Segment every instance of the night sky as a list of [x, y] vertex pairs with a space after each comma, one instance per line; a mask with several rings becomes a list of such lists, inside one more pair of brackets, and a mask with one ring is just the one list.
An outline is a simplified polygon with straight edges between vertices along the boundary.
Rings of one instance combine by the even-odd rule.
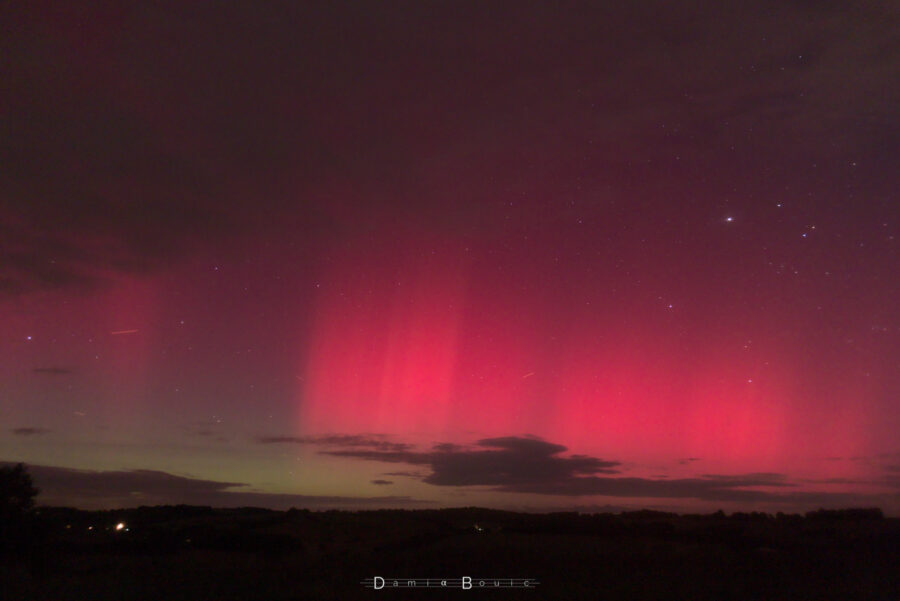
[[520, 510], [650, 508], [681, 511], [734, 510], [799, 511], [820, 507], [875, 506], [900, 515], [900, 203], [900, 6], [895, 2], [413, 2], [73, 3], [7, 2], [0, 11], [0, 462], [27, 462], [46, 503], [95, 508], [177, 503], [325, 508], [485, 506]]

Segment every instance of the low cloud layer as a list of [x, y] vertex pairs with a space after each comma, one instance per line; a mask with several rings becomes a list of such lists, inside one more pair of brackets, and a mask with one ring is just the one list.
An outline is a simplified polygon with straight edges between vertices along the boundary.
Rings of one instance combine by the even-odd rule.
[[[266, 493], [247, 490], [248, 485], [243, 483], [210, 480], [181, 476], [155, 470], [94, 471], [39, 465], [28, 465], [27, 468], [40, 492], [37, 500], [40, 504], [55, 506], [73, 506], [86, 509], [118, 508], [144, 505], [183, 504], [222, 507], [250, 506], [283, 509], [294, 507], [319, 509], [338, 508], [416, 507], [426, 503], [406, 496], [354, 497]], [[0, 466], [14, 465], [0, 461]]]

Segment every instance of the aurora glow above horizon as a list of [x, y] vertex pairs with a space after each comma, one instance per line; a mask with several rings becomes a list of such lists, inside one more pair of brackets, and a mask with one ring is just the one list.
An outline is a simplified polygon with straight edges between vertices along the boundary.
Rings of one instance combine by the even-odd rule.
[[483, 505], [519, 509], [626, 507], [793, 510], [822, 506], [875, 505], [900, 514], [900, 334], [897, 242], [900, 142], [900, 60], [878, 52], [900, 22], [898, 13], [868, 5], [846, 15], [799, 5], [725, 10], [713, 3], [679, 9], [650, 3], [578, 14], [531, 6], [501, 18], [482, 7], [389, 9], [290, 8], [277, 15], [251, 3], [195, 18], [177, 5], [104, 14], [70, 6], [11, 8], [11, 94], [0, 184], [0, 460], [31, 463], [45, 502], [100, 507], [179, 502], [225, 505], [354, 507]]

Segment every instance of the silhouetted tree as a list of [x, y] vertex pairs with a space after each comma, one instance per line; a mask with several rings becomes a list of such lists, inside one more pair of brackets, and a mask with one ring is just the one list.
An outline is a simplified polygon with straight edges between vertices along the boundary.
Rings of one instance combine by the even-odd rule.
[[0, 467], [0, 517], [13, 517], [31, 510], [34, 505], [34, 499], [39, 491], [34, 487], [31, 477], [22, 463], [12, 467]]
[[31, 510], [34, 506], [34, 498], [38, 493], [24, 465], [19, 464], [12, 467], [0, 467], [0, 553], [18, 553], [30, 549], [34, 542], [35, 530], [34, 516]]

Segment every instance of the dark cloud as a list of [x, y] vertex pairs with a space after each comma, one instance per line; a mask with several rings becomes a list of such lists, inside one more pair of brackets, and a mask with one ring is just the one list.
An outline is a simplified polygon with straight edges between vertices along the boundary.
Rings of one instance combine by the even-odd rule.
[[817, 504], [832, 506], [843, 504], [880, 501], [881, 497], [851, 493], [811, 492], [791, 490], [795, 485], [783, 474], [763, 472], [731, 475], [709, 474], [694, 478], [680, 479], [607, 476], [619, 472], [620, 462], [603, 460], [583, 455], [561, 456], [567, 447], [534, 438], [503, 437], [479, 440], [472, 449], [437, 445], [431, 452], [403, 451], [383, 451], [375, 449], [349, 449], [320, 451], [324, 454], [385, 462], [427, 466], [432, 472], [420, 478], [423, 482], [439, 486], [487, 486], [502, 492], [568, 496], [601, 496], [647, 498], [694, 498], [708, 501], [801, 504], [811, 506]]
[[[621, 173], [631, 181], [675, 167], [663, 162], [676, 155], [703, 172], [704, 186], [717, 176], [730, 187], [795, 169], [798, 163], [843, 164], [852, 157], [862, 170], [896, 162], [900, 148], [900, 126], [895, 97], [886, 86], [897, 78], [897, 9], [890, 3], [857, 3], [852, 11], [822, 9], [809, 3], [744, 3], [736, 7], [710, 1], [688, 8], [662, 2], [596, 3], [572, 11], [534, 2], [514, 12], [427, 4], [372, 12], [367, 3], [232, 3], [205, 8], [176, 2], [138, 3], [114, 10], [101, 3], [11, 4], [3, 9], [4, 91], [0, 146], [0, 293], [13, 294], [48, 288], [94, 286], [121, 273], [144, 273], [164, 267], [204, 243], [214, 243], [277, 215], [330, 233], [344, 224], [314, 198], [316, 186], [341, 180], [363, 224], [379, 198], [397, 198], [392, 210], [437, 224], [490, 223], [484, 200], [523, 176], [500, 169], [512, 159], [527, 165], [536, 183], [580, 173]], [[432, 174], [437, 153], [444, 173], [472, 173], [474, 194], [461, 195], [446, 185], [455, 211], [449, 214]], [[436, 203], [428, 208], [401, 201], [418, 196], [426, 187]]]
[[564, 446], [547, 442], [536, 438], [502, 437], [478, 440], [474, 450], [464, 450], [456, 446], [435, 445], [436, 450], [425, 452], [369, 449], [320, 451], [324, 454], [417, 465], [428, 465], [433, 472], [424, 478], [425, 482], [437, 485], [487, 485], [510, 489], [525, 486], [530, 482], [548, 482], [565, 481], [589, 474], [606, 473], [616, 473], [619, 462], [602, 460], [582, 455], [563, 457], [557, 455], [567, 450]]
[[37, 367], [33, 369], [34, 373], [50, 375], [64, 375], [73, 373], [73, 370], [68, 368], [58, 367]]
[[477, 445], [491, 450], [438, 452], [433, 454], [431, 465], [433, 472], [424, 482], [439, 485], [490, 485], [512, 490], [521, 487], [527, 487], [527, 482], [540, 481], [561, 481], [575, 479], [588, 474], [605, 473], [616, 473], [619, 462], [602, 460], [582, 455], [563, 457], [557, 456], [567, 449], [563, 446], [535, 439], [507, 437], [479, 440]]
[[40, 435], [45, 434], [51, 431], [48, 429], [33, 427], [20, 427], [18, 428], [11, 429], [11, 432], [16, 435], [23, 436], [27, 436]]
[[361, 435], [326, 435], [322, 436], [281, 436], [259, 437], [255, 440], [262, 444], [297, 444], [320, 445], [348, 447], [365, 447], [380, 451], [400, 452], [410, 450], [413, 445], [388, 441], [380, 437]]
[[689, 458], [682, 459], [677, 462], [681, 465], [687, 465], [693, 462], [700, 461], [700, 458], [693, 457], [689, 457]]
[[376, 479], [371, 481], [372, 484], [379, 485], [392, 485], [393, 483], [392, 481], [381, 479]]
[[[223, 507], [252, 506], [285, 509], [292, 507], [327, 508], [400, 507], [416, 506], [427, 502], [403, 496], [355, 497], [298, 495], [256, 492], [247, 490], [247, 484], [186, 477], [153, 470], [97, 471], [38, 465], [27, 465], [28, 470], [40, 490], [38, 502], [45, 505], [63, 505], [91, 509], [125, 507], [143, 505], [184, 504]], [[1, 461], [0, 466], [13, 465]]]

